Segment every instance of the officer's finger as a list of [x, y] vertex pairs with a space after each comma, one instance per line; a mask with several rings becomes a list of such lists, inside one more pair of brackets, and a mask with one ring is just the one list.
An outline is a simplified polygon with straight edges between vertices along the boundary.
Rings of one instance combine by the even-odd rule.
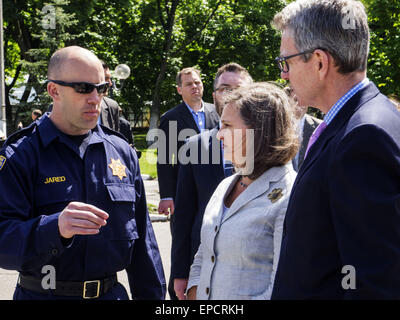
[[70, 218], [74, 220], [82, 220], [91, 222], [99, 226], [103, 226], [107, 224], [106, 220], [98, 216], [92, 212], [90, 211], [78, 210], [74, 209], [70, 209], [67, 211]]
[[70, 225], [72, 227], [77, 227], [89, 229], [99, 229], [103, 226], [89, 220], [83, 219], [73, 218], [72, 220], [71, 218]]
[[77, 227], [73, 227], [69, 230], [72, 235], [94, 235], [99, 233], [100, 232], [99, 229], [83, 228]]
[[88, 211], [105, 220], [109, 217], [108, 213], [93, 205], [85, 203], [79, 202], [71, 202], [68, 206], [68, 208], [73, 209], [84, 211]]

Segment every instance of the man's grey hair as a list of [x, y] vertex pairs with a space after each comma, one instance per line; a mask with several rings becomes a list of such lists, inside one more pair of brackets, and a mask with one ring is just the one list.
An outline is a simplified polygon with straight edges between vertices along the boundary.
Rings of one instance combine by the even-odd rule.
[[[367, 61], [369, 50], [369, 41], [370, 37], [366, 13], [363, 5], [360, 1], [350, 0], [299, 0], [289, 4], [280, 12], [276, 14], [271, 25], [280, 31], [287, 30], [292, 33], [296, 48], [300, 52], [312, 49], [322, 49], [326, 51], [333, 57], [339, 73], [345, 74], [357, 71], [365, 71], [367, 66]], [[311, 53], [302, 56], [305, 62], [311, 57]]]

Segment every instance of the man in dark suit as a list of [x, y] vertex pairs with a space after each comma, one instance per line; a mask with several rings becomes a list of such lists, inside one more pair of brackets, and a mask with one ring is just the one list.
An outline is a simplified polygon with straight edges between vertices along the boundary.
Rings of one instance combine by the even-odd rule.
[[132, 146], [134, 145], [134, 140], [130, 124], [130, 122], [121, 115], [119, 119], [120, 133], [127, 139], [128, 143]]
[[[174, 280], [174, 289], [178, 299], [185, 299], [185, 291], [192, 262], [200, 243], [200, 232], [204, 211], [211, 196], [218, 185], [224, 178], [232, 173], [232, 166], [224, 168], [224, 164], [221, 147], [221, 143], [216, 137], [220, 125], [209, 131], [205, 131], [195, 136], [191, 137], [185, 145], [187, 152], [188, 163], [180, 165], [178, 177], [172, 238], [171, 259], [171, 276]], [[213, 95], [214, 103], [219, 116], [222, 112], [222, 99], [224, 94], [234, 88], [252, 83], [252, 79], [247, 70], [235, 63], [230, 63], [223, 66], [218, 70], [215, 78]], [[190, 150], [197, 150], [193, 155]]]
[[[114, 100], [106, 96], [104, 96], [101, 103], [101, 110], [99, 119], [99, 123], [115, 131], [119, 132], [119, 107], [118, 103]], [[101, 61], [104, 70], [105, 76], [105, 81], [109, 83], [110, 88], [112, 87], [111, 74], [109, 67], [104, 61]]]
[[[214, 105], [203, 102], [202, 98], [203, 94], [203, 86], [200, 75], [200, 71], [194, 68], [185, 68], [178, 73], [176, 79], [177, 87], [177, 91], [182, 97], [183, 102], [165, 113], [160, 120], [159, 130], [165, 134], [165, 140], [160, 142], [158, 147], [157, 171], [160, 196], [160, 201], [158, 211], [161, 214], [171, 214], [171, 232], [174, 221], [174, 204], [178, 172], [180, 161], [178, 152], [184, 143], [186, 138], [199, 133], [205, 130], [214, 128], [218, 123], [219, 117], [215, 109]], [[168, 289], [171, 299], [175, 298], [172, 281], [170, 280]]]
[[126, 139], [131, 147], [135, 149], [136, 152], [139, 159], [141, 158], [141, 151], [136, 149], [134, 143], [134, 136], [132, 131], [130, 122], [124, 117], [123, 112], [121, 107], [119, 105], [119, 115], [120, 113], [119, 120], [119, 131]]
[[322, 121], [322, 120], [316, 118], [310, 115], [305, 113], [299, 120], [300, 135], [301, 143], [298, 153], [293, 160], [293, 166], [296, 172], [299, 170], [304, 160], [305, 153], [309, 140], [311, 136], [314, 131]]
[[286, 215], [279, 263], [275, 279], [272, 299], [400, 299], [400, 239], [399, 235], [400, 211], [400, 115], [389, 101], [366, 76], [366, 70], [369, 45], [369, 31], [364, 6], [358, 1], [336, 0], [327, 1], [309, 0], [292, 2], [274, 17], [274, 26], [282, 32], [281, 57], [277, 58], [282, 78], [289, 81], [300, 105], [308, 105], [316, 107], [326, 114], [322, 123], [313, 134], [292, 191]]
[[288, 95], [294, 100], [294, 113], [295, 117], [298, 121], [297, 127], [297, 131], [299, 136], [300, 143], [300, 147], [298, 152], [292, 160], [292, 164], [295, 171], [298, 172], [304, 160], [305, 153], [308, 145], [309, 140], [311, 136], [314, 131], [323, 120], [318, 119], [308, 114], [307, 113], [308, 106], [301, 106], [297, 103], [297, 99], [293, 94], [292, 88], [288, 87], [283, 88]]

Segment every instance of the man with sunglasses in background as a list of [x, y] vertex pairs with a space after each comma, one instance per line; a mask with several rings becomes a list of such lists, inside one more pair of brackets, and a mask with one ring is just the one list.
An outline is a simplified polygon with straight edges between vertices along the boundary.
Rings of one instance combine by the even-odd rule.
[[100, 60], [102, 64], [104, 70], [105, 80], [108, 84], [108, 89], [103, 98], [101, 102], [101, 110], [100, 115], [98, 119], [99, 123], [104, 125], [111, 129], [120, 132], [119, 119], [119, 106], [117, 102], [108, 96], [113, 84], [111, 80], [111, 73], [109, 67], [104, 61]]
[[360, 1], [348, 0], [298, 0], [291, 3], [275, 16], [273, 25], [282, 32], [280, 52], [281, 56], [277, 58], [282, 78], [288, 81], [300, 106], [314, 106], [325, 114], [324, 120], [316, 129], [310, 139], [303, 163], [300, 168], [292, 190], [285, 219], [280, 257], [274, 284], [272, 299], [400, 299], [400, 232], [400, 115], [391, 103], [366, 76], [370, 36], [365, 8]]
[[105, 79], [102, 64], [91, 51], [74, 46], [61, 49], [52, 55], [48, 69], [47, 91], [53, 100], [53, 109], [31, 125], [9, 137], [0, 153], [0, 268], [18, 270], [20, 275], [13, 299], [128, 299], [127, 290], [118, 282], [116, 273], [126, 268], [132, 299], [165, 299], [164, 273], [158, 248], [147, 210], [144, 188], [139, 169], [136, 153], [118, 133], [97, 124], [101, 101], [109, 86]]

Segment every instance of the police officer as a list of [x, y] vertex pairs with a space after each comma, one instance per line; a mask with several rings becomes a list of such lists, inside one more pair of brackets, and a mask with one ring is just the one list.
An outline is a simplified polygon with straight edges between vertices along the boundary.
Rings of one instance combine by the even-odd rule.
[[[158, 248], [147, 210], [144, 188], [139, 169], [136, 153], [118, 133], [97, 124], [102, 96], [106, 92], [108, 85], [105, 81], [103, 68], [97, 57], [88, 50], [74, 46], [61, 49], [54, 53], [49, 62], [47, 90], [53, 101], [53, 110], [26, 128], [9, 137], [0, 153], [0, 267], [19, 271], [20, 275], [13, 299], [82, 299], [87, 298], [110, 299], [129, 299], [126, 290], [117, 280], [116, 272], [126, 269], [133, 299], [165, 299], [165, 284], [164, 273]], [[55, 280], [49, 277], [52, 269]]]

